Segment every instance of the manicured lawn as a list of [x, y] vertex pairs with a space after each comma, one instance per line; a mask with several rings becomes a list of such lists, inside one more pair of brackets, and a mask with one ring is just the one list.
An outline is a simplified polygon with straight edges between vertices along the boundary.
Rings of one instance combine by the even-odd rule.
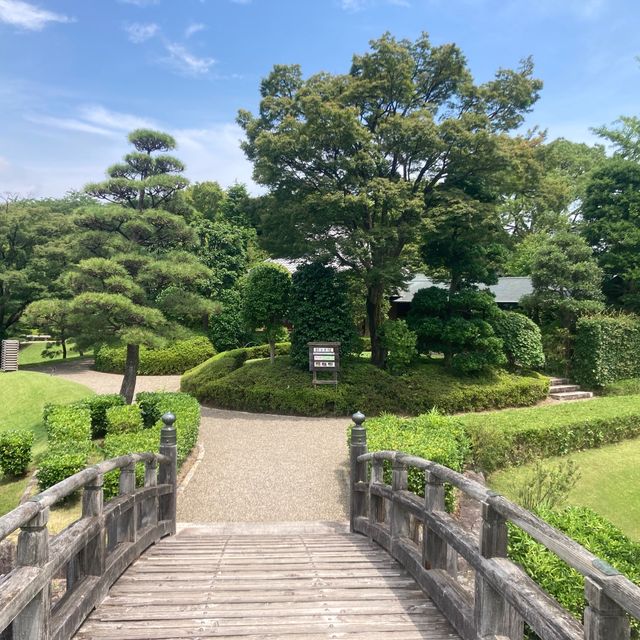
[[34, 455], [38, 455], [44, 451], [46, 444], [46, 439], [42, 421], [42, 412], [45, 405], [53, 402], [62, 404], [72, 402], [93, 394], [91, 390], [77, 383], [54, 377], [47, 374], [24, 371], [7, 373], [0, 373], [0, 388], [2, 399], [0, 406], [0, 430], [15, 429], [32, 429], [35, 434]]
[[[53, 347], [48, 350], [54, 350], [56, 355], [53, 358], [43, 357], [42, 352], [47, 345], [43, 342], [27, 344], [19, 350], [19, 365], [22, 366], [37, 364], [45, 364], [63, 362], [61, 347]], [[73, 346], [69, 346], [67, 352], [67, 360], [78, 358], [80, 355]]]
[[[569, 456], [546, 459], [551, 464], [570, 459], [575, 461], [580, 471], [580, 480], [567, 496], [566, 501], [568, 505], [589, 507], [610, 520], [634, 540], [640, 541], [640, 454], [640, 439], [634, 439], [617, 444], [575, 453]], [[512, 499], [530, 470], [530, 465], [506, 469], [492, 475], [489, 479], [490, 487]]]

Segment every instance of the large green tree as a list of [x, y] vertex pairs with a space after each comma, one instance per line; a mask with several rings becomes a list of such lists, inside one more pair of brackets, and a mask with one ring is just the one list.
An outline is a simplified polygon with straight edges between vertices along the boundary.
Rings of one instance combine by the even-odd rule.
[[61, 294], [57, 281], [59, 275], [74, 258], [72, 234], [72, 213], [85, 202], [81, 196], [72, 194], [63, 199], [23, 200], [17, 199], [5, 202], [0, 212], [0, 339], [6, 337], [15, 327], [28, 305], [38, 299]]
[[87, 193], [117, 204], [89, 206], [75, 218], [79, 242], [87, 256], [64, 275], [64, 284], [74, 296], [71, 305], [73, 334], [79, 346], [84, 348], [102, 343], [125, 344], [127, 349], [125, 372], [120, 393], [129, 403], [133, 399], [139, 362], [139, 345], [155, 346], [163, 339], [179, 336], [185, 325], [194, 325], [212, 310], [212, 304], [201, 295], [211, 277], [211, 271], [192, 254], [196, 237], [183, 218], [158, 208], [176, 190], [187, 184], [185, 178], [173, 174], [183, 165], [178, 160], [154, 153], [173, 148], [176, 142], [167, 134], [142, 130], [128, 136], [137, 151], [125, 156], [125, 162], [108, 169], [110, 179], [99, 185], [88, 185]]
[[475, 84], [461, 50], [453, 44], [433, 46], [425, 33], [414, 42], [382, 35], [365, 54], [354, 56], [350, 73], [339, 75], [321, 73], [304, 80], [300, 67], [277, 65], [261, 84], [261, 101], [258, 115], [241, 110], [238, 120], [247, 134], [243, 147], [254, 166], [254, 180], [270, 189], [262, 210], [260, 230], [265, 245], [282, 256], [319, 258], [323, 263], [335, 262], [355, 272], [365, 284], [368, 325], [372, 340], [372, 362], [382, 366], [384, 354], [378, 330], [381, 323], [385, 298], [395, 287], [402, 285], [418, 266], [417, 245], [429, 218], [428, 198], [447, 187], [449, 180], [460, 182], [466, 177], [479, 181], [502, 168], [501, 141], [505, 133], [519, 126], [536, 99], [542, 83], [532, 77], [532, 61], [524, 60], [518, 70], [500, 69], [490, 82]]
[[594, 173], [587, 188], [583, 211], [583, 234], [592, 247], [606, 276], [606, 290], [612, 302], [635, 311], [640, 311], [640, 163], [629, 160], [613, 158]]
[[634, 116], [622, 116], [613, 123], [613, 127], [602, 126], [593, 129], [594, 132], [609, 142], [613, 147], [615, 155], [623, 159], [640, 162], [640, 117]]

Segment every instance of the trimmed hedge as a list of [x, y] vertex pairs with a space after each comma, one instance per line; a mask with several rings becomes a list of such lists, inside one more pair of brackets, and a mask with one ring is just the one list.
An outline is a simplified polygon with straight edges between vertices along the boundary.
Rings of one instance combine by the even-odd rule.
[[549, 379], [537, 374], [515, 375], [503, 371], [460, 377], [447, 372], [441, 362], [422, 361], [415, 364], [401, 377], [393, 376], [363, 360], [343, 360], [337, 387], [312, 387], [310, 374], [292, 366], [288, 357], [279, 357], [273, 365], [266, 361], [247, 362], [239, 368], [231, 355], [220, 354], [182, 377], [181, 389], [196, 396], [202, 403], [225, 408], [265, 413], [314, 416], [345, 416], [362, 409], [370, 418], [384, 412], [414, 415], [425, 413], [435, 407], [446, 413], [531, 405], [547, 397]]
[[610, 383], [604, 385], [598, 392], [605, 396], [617, 396], [636, 395], [640, 395], [640, 377], [638, 378], [625, 379]]
[[37, 473], [38, 485], [41, 492], [72, 475], [81, 471], [85, 468], [88, 456], [84, 453], [67, 453], [60, 451], [55, 451], [50, 453], [41, 461]]
[[113, 406], [106, 410], [107, 428], [107, 434], [111, 434], [134, 433], [143, 430], [143, 420], [139, 406], [134, 405], [125, 405], [123, 406]]
[[[208, 338], [201, 336], [184, 340], [180, 340], [164, 348], [156, 349], [150, 349], [144, 346], [140, 346], [140, 362], [138, 370], [139, 375], [162, 375], [181, 374], [210, 358], [215, 354], [215, 350]], [[123, 373], [126, 356], [126, 348], [120, 347], [102, 346], [95, 354], [95, 369], [102, 372], [113, 373]]]
[[[212, 381], [217, 380], [242, 367], [247, 360], [269, 357], [269, 345], [260, 345], [252, 347], [235, 349], [217, 354], [205, 362], [185, 373], [181, 380], [181, 390], [194, 396], [201, 386]], [[276, 356], [289, 355], [291, 346], [287, 341], [283, 343], [276, 343]]]
[[[388, 414], [364, 422], [367, 429], [367, 443], [369, 451], [390, 450], [398, 450], [442, 464], [458, 472], [462, 471], [470, 449], [470, 442], [461, 421], [455, 417], [442, 415], [435, 410], [412, 419], [402, 418]], [[408, 471], [409, 489], [420, 496], [424, 496], [425, 477], [423, 471], [412, 468]], [[391, 485], [392, 475], [391, 463], [384, 462], [384, 482]], [[454, 507], [454, 493], [448, 487], [446, 497], [449, 510]]]
[[540, 328], [531, 319], [520, 313], [509, 311], [501, 311], [493, 317], [490, 321], [496, 334], [503, 342], [503, 347], [509, 366], [513, 369], [519, 367], [529, 369], [543, 368], [545, 361]]
[[88, 397], [75, 404], [78, 406], [83, 406], [89, 409], [91, 416], [91, 430], [93, 439], [105, 437], [107, 427], [107, 410], [112, 407], [122, 406], [125, 405], [124, 398], [118, 394], [102, 394]]
[[552, 405], [530, 409], [516, 409], [498, 412], [461, 416], [461, 420], [472, 440], [473, 464], [488, 473], [509, 465], [521, 465], [536, 458], [565, 455], [573, 451], [592, 448], [640, 436], [640, 395], [611, 398], [596, 398], [589, 401]]
[[34, 441], [34, 432], [25, 430], [9, 430], [0, 433], [0, 468], [5, 476], [14, 477], [20, 477], [25, 475], [28, 469], [31, 458], [31, 451]]
[[[597, 556], [604, 560], [624, 574], [636, 584], [640, 585], [640, 545], [627, 538], [618, 528], [605, 518], [585, 507], [568, 507], [560, 511], [540, 510], [538, 515], [547, 522], [562, 531]], [[581, 621], [586, 603], [584, 597], [584, 577], [517, 527], [509, 524], [509, 557], [521, 566], [540, 586]], [[631, 618], [632, 638], [639, 638], [640, 622]]]
[[45, 425], [50, 448], [63, 447], [70, 443], [74, 445], [81, 443], [89, 443], [91, 439], [91, 414], [88, 408], [79, 404], [69, 405], [50, 405], [45, 408]]
[[573, 378], [580, 384], [597, 387], [619, 380], [640, 377], [640, 317], [636, 316], [620, 315], [616, 316], [593, 316], [579, 319], [576, 326], [572, 367]]

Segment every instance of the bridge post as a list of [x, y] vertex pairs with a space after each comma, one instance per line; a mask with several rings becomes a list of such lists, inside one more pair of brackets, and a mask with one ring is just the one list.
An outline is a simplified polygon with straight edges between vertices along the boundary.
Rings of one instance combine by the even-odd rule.
[[628, 618], [624, 610], [607, 596], [599, 585], [587, 576], [585, 582], [585, 598], [588, 603], [584, 613], [584, 634], [585, 640], [628, 640], [630, 636], [630, 627]]
[[[156, 526], [158, 522], [158, 516], [159, 502], [157, 496], [153, 498], [145, 500], [144, 505], [142, 505], [143, 510], [142, 517], [143, 526]], [[145, 462], [145, 470], [144, 487], [153, 487], [157, 486], [157, 461], [155, 459]]]
[[395, 542], [404, 537], [408, 537], [409, 531], [409, 517], [406, 511], [395, 499], [397, 492], [408, 490], [408, 473], [406, 465], [397, 459], [393, 459], [392, 472], [392, 496], [390, 529], [391, 535], [391, 547], [393, 548]]
[[[499, 592], [495, 589], [476, 571], [475, 584], [475, 609], [474, 614], [476, 630], [479, 638], [490, 640], [502, 636], [511, 640], [521, 640], [524, 636], [524, 627], [523, 620]], [[482, 527], [480, 537], [480, 551], [483, 557], [488, 558], [507, 558], [508, 532], [506, 522], [502, 516], [487, 503], [482, 502]]]
[[365, 483], [367, 479], [367, 462], [358, 462], [357, 458], [367, 452], [366, 435], [366, 430], [363, 424], [365, 420], [365, 415], [360, 412], [356, 412], [352, 417], [353, 423], [350, 434], [351, 438], [350, 451], [350, 528], [351, 532], [355, 532], [355, 524], [356, 518], [367, 515], [366, 502], [366, 493], [355, 490], [356, 484], [360, 482]]
[[[47, 526], [49, 514], [48, 508], [41, 511], [25, 525], [21, 529], [18, 539], [16, 557], [17, 566], [43, 567], [49, 561], [49, 539]], [[48, 640], [50, 636], [50, 589], [48, 583], [33, 598], [14, 620], [12, 625], [13, 635], [13, 640]]]
[[[133, 542], [136, 540], [137, 528], [136, 505], [133, 504], [129, 511], [122, 516], [118, 522], [118, 542]], [[135, 475], [135, 464], [131, 463], [121, 469], [119, 485], [119, 492], [120, 496], [131, 495], [135, 492], [135, 486], [136, 482]]]
[[175, 534], [176, 530], [177, 492], [177, 445], [175, 424], [176, 418], [174, 414], [170, 413], [165, 413], [162, 417], [163, 426], [161, 430], [161, 440], [159, 453], [167, 457], [170, 461], [166, 462], [161, 461], [159, 466], [158, 479], [158, 484], [169, 484], [172, 488], [171, 492], [162, 496], [159, 503], [159, 521], [170, 521], [170, 534]]
[[100, 529], [98, 533], [85, 547], [83, 559], [83, 571], [85, 575], [96, 576], [100, 576], [104, 573], [106, 560], [106, 533], [104, 523], [103, 509], [104, 503], [103, 480], [103, 474], [98, 474], [96, 478], [84, 487], [82, 498], [82, 518], [89, 518], [93, 517], [98, 518], [100, 525]]
[[[425, 521], [423, 535], [422, 562], [425, 569], [447, 569], [448, 544], [439, 535], [429, 528], [426, 519]], [[425, 471], [425, 512], [430, 513], [437, 511], [445, 511], [445, 501], [444, 484], [432, 471]]]

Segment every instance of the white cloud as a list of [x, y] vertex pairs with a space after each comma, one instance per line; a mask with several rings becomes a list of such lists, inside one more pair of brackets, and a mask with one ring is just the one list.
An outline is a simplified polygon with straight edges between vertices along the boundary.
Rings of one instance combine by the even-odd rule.
[[130, 23], [132, 24], [125, 25], [124, 28], [130, 41], [137, 44], [144, 42], [155, 36], [159, 31], [159, 26], [155, 23]]
[[9, 168], [9, 161], [5, 158], [1, 156], [0, 157], [0, 172], [4, 171]]
[[41, 31], [47, 24], [52, 22], [65, 23], [74, 22], [73, 18], [46, 10], [24, 1], [20, 0], [0, 0], [0, 21], [15, 26], [34, 31]]
[[66, 118], [36, 114], [26, 115], [26, 119], [30, 122], [48, 127], [103, 136], [112, 136], [113, 132], [106, 129], [75, 118]]
[[206, 25], [201, 23], [192, 23], [186, 28], [185, 33], [185, 38], [189, 38], [196, 33], [206, 29]]
[[207, 74], [211, 66], [216, 63], [213, 58], [205, 57], [199, 57], [189, 51], [182, 45], [170, 42], [165, 44], [169, 57], [163, 60], [179, 72], [188, 75], [194, 76]]

